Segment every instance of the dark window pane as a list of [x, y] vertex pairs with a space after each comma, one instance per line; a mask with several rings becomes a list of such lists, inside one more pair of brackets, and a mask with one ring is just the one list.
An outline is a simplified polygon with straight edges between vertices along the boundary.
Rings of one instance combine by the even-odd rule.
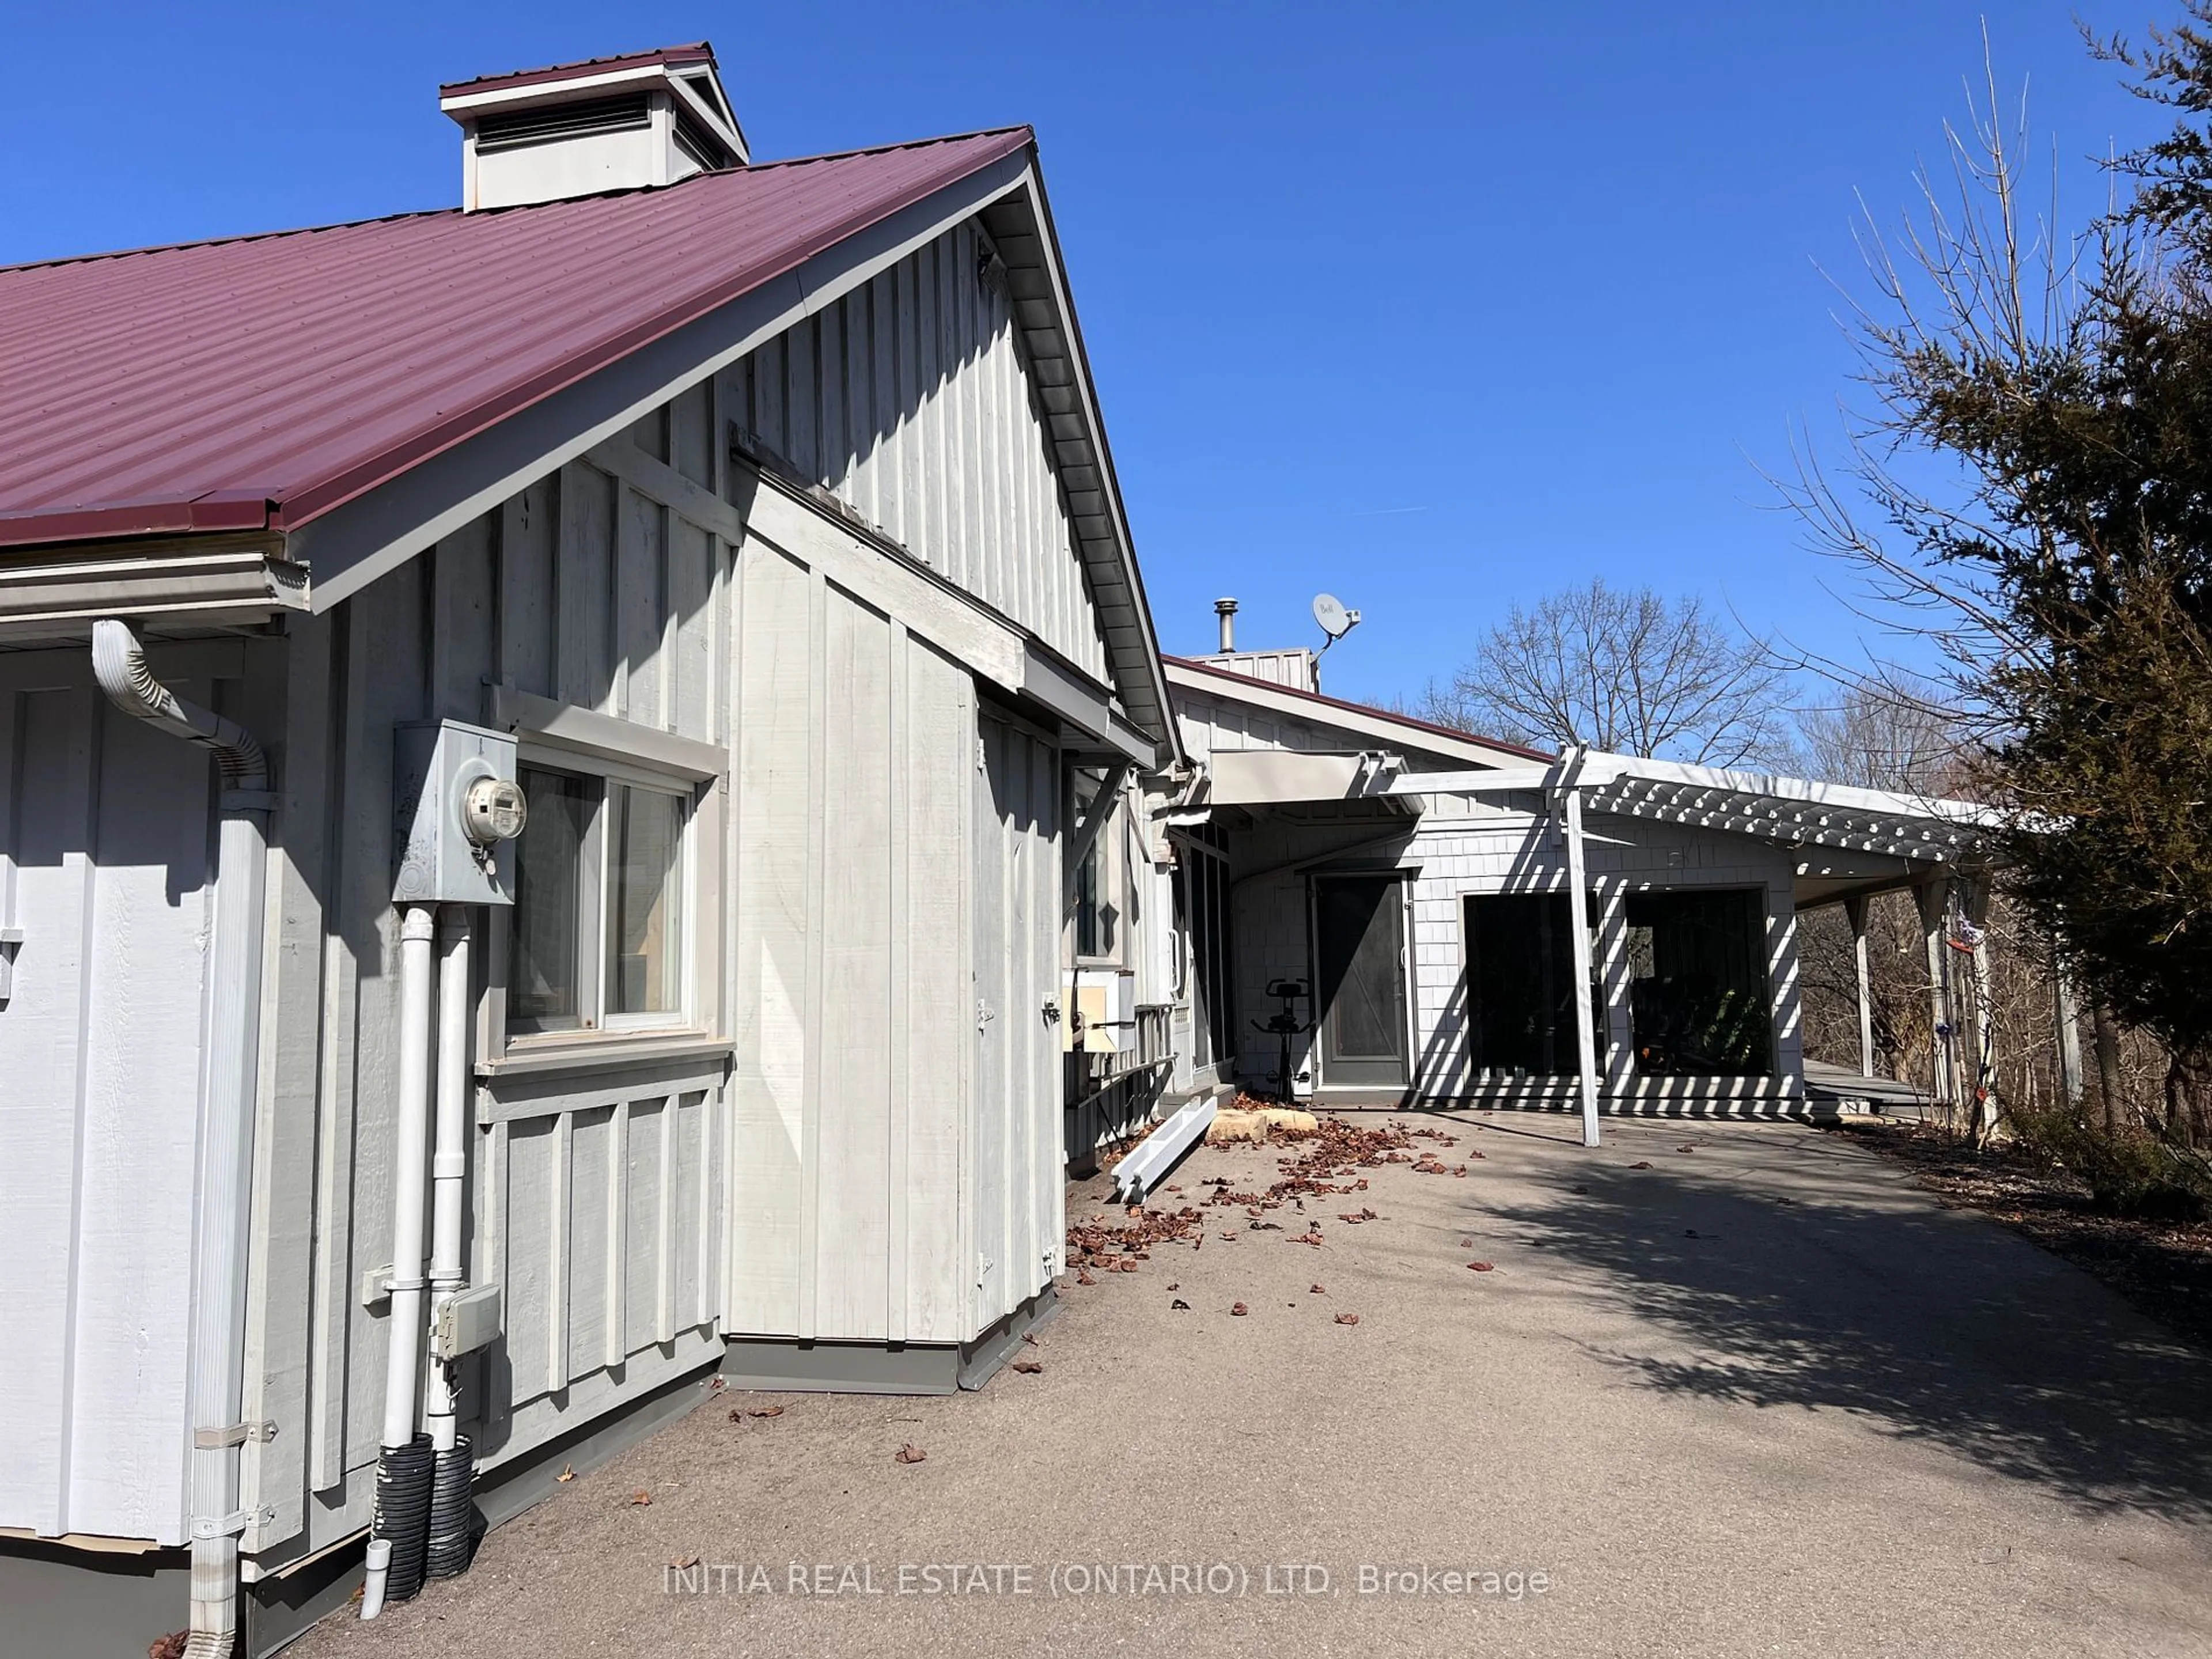
[[[1466, 900], [1466, 962], [1471, 1061], [1476, 1071], [1528, 1077], [1571, 1077], [1579, 1074], [1570, 898], [1565, 893], [1479, 895]], [[1603, 1066], [1607, 1031], [1601, 990], [1594, 982], [1589, 988], [1597, 1061]], [[1588, 912], [1595, 923], [1599, 901], [1593, 894]], [[1595, 980], [1597, 955], [1593, 941], [1592, 971]]]
[[612, 832], [610, 1014], [675, 1013], [682, 1004], [680, 855], [684, 802], [677, 796], [657, 791], [612, 785]]
[[598, 792], [597, 784], [578, 777], [523, 768], [519, 778], [529, 802], [526, 828], [517, 844], [508, 1012], [514, 1020], [547, 1028], [574, 1028], [589, 1022], [581, 1000], [583, 851]]
[[1630, 988], [1637, 1066], [1642, 1073], [1722, 1075], [1761, 1075], [1771, 1070], [1771, 1036], [1765, 969], [1764, 895], [1754, 889], [1631, 895], [1626, 901]]

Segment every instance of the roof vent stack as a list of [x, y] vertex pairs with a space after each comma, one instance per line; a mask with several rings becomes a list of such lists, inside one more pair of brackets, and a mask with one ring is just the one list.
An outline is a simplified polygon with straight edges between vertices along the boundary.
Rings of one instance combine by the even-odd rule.
[[702, 43], [479, 78], [441, 87], [441, 108], [464, 129], [464, 209], [500, 208], [677, 183], [698, 173], [745, 166], [749, 148], [723, 91], [711, 46]]

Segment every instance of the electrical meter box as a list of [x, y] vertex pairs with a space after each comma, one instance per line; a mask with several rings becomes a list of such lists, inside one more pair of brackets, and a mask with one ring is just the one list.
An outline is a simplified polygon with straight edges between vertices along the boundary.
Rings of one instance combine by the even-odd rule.
[[507, 904], [513, 903], [514, 845], [523, 827], [527, 807], [516, 779], [516, 738], [510, 733], [449, 720], [403, 724], [395, 728], [395, 842], [398, 863], [393, 896], [399, 904]]

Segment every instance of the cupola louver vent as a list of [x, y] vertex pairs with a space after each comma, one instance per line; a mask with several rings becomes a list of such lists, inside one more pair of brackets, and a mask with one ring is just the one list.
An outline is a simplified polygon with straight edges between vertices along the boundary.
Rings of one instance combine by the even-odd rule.
[[441, 106], [464, 131], [464, 206], [470, 210], [506, 207], [675, 184], [700, 173], [744, 167], [750, 159], [744, 135], [732, 118], [709, 46], [703, 43], [481, 78], [441, 88]]

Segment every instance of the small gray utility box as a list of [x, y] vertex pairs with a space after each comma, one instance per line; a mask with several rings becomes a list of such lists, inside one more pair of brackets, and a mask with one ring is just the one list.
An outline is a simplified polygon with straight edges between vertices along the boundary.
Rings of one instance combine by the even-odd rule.
[[511, 733], [450, 720], [402, 724], [395, 728], [395, 841], [399, 861], [393, 896], [397, 904], [512, 904], [515, 840], [522, 827], [526, 809], [516, 780], [516, 740]]

